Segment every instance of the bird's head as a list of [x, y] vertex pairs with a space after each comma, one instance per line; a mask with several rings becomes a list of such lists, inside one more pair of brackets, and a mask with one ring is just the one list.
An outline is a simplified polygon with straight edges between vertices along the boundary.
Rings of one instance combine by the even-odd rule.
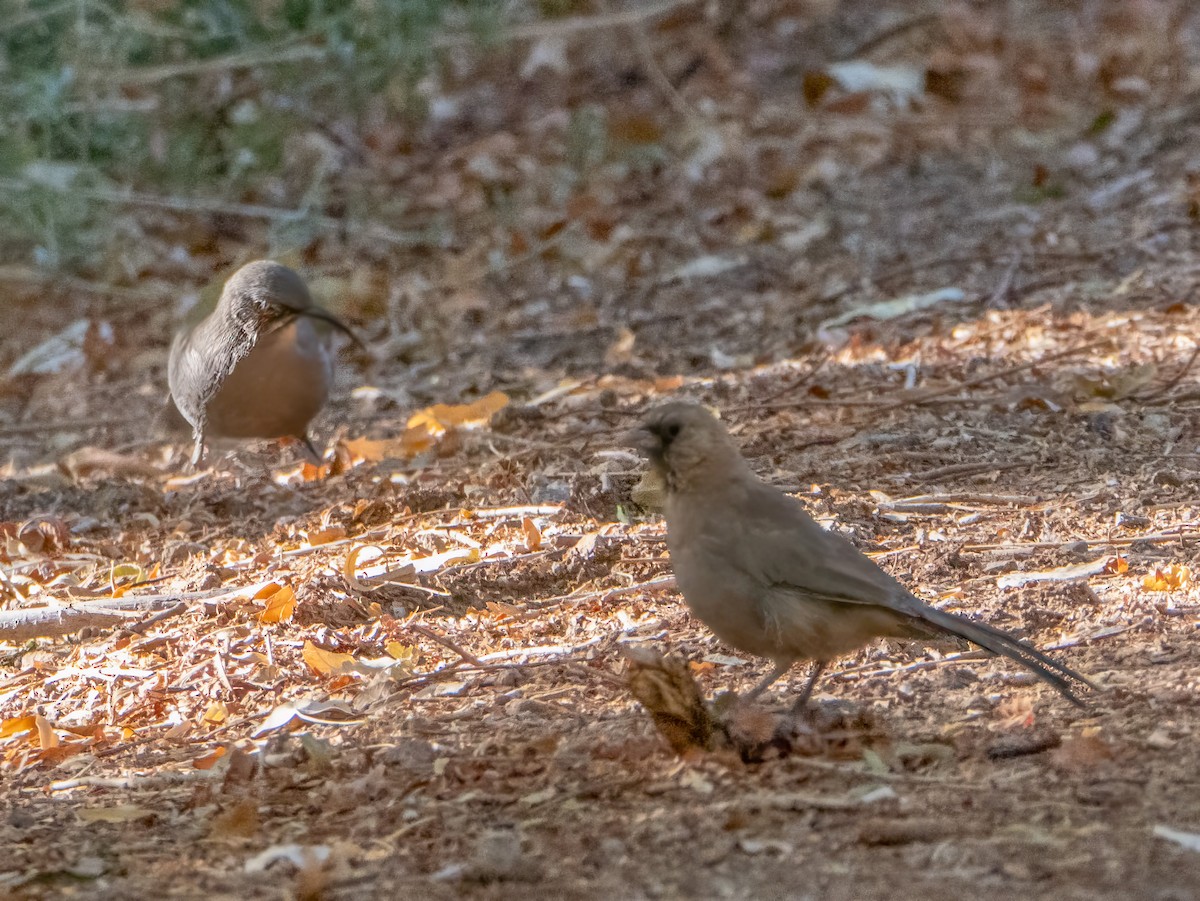
[[305, 312], [314, 305], [302, 277], [289, 268], [269, 260], [258, 260], [242, 266], [227, 280], [218, 303], [218, 310], [244, 330], [251, 333], [270, 331], [272, 327]]
[[738, 448], [719, 421], [705, 408], [696, 404], [681, 402], [672, 402], [650, 410], [640, 426], [631, 433], [630, 442], [647, 456], [652, 466], [663, 476], [669, 491], [684, 491], [693, 486], [732, 477], [746, 466]]
[[258, 335], [291, 322], [298, 316], [305, 316], [323, 321], [346, 333], [357, 343], [361, 343], [355, 334], [337, 317], [315, 304], [303, 279], [294, 270], [270, 260], [259, 260], [247, 264], [236, 271], [225, 284], [218, 306], [226, 316], [247, 334]]

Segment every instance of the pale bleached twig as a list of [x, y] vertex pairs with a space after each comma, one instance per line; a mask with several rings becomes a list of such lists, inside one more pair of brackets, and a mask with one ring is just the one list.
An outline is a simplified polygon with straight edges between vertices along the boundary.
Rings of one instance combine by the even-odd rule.
[[570, 594], [538, 601], [530, 601], [530, 606], [541, 607], [562, 603], [582, 604], [597, 601], [602, 603], [614, 598], [640, 592], [666, 591], [675, 588], [677, 583], [675, 577], [671, 575], [619, 588], [592, 591], [580, 594]]

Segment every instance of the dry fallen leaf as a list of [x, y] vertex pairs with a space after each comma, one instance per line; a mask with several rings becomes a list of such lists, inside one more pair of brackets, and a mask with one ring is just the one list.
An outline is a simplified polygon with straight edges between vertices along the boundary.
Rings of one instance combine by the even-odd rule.
[[302, 656], [305, 662], [318, 674], [324, 676], [329, 675], [339, 670], [344, 666], [354, 664], [353, 655], [325, 650], [316, 646], [311, 641], [306, 641], [303, 647]]
[[431, 434], [437, 434], [449, 428], [468, 425], [476, 425], [485, 423], [497, 412], [508, 404], [509, 398], [504, 392], [494, 391], [483, 397], [466, 405], [455, 405], [437, 404], [420, 411], [409, 418], [407, 425], [409, 429], [424, 428]]
[[1163, 568], [1157, 566], [1152, 573], [1146, 575], [1143, 580], [1143, 587], [1150, 591], [1163, 592], [1179, 590], [1189, 585], [1192, 580], [1191, 570], [1188, 566], [1176, 563]]
[[34, 716], [39, 739], [39, 745], [44, 750], [58, 747], [59, 740], [50, 722], [40, 714]]
[[526, 548], [528, 552], [535, 552], [541, 549], [542, 543], [542, 539], [541, 532], [531, 518], [525, 516], [522, 521], [522, 530], [524, 534]]
[[326, 528], [310, 532], [307, 536], [307, 542], [308, 546], [313, 547], [325, 544], [345, 538], [347, 534], [345, 528], [341, 526], [332, 526]]
[[209, 753], [193, 759], [192, 764], [194, 768], [201, 770], [208, 770], [213, 768], [226, 754], [227, 750], [225, 746], [218, 746]]
[[231, 807], [215, 816], [210, 823], [209, 836], [216, 839], [231, 838], [251, 838], [259, 832], [260, 824], [257, 799], [247, 797], [239, 800]]
[[7, 719], [0, 723], [0, 739], [7, 738], [23, 734], [31, 734], [37, 730], [37, 715], [28, 715]]
[[278, 623], [291, 621], [297, 603], [294, 590], [288, 586], [284, 586], [276, 591], [267, 598], [266, 607], [259, 616], [259, 621], [265, 623]]

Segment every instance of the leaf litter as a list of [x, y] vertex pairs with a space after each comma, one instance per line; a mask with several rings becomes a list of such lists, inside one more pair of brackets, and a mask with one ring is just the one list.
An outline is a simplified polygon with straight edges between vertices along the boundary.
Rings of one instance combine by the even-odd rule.
[[[162, 361], [127, 336], [144, 334], [164, 354], [172, 323], [121, 307], [37, 306], [55, 366], [9, 371], [27, 351], [4, 333], [2, 612], [122, 610], [134, 615], [38, 639], [0, 640], [0, 762], [5, 799], [0, 886], [50, 898], [71, 878], [129, 898], [184, 884], [197, 895], [279, 896], [281, 879], [379, 898], [453, 888], [486, 896], [513, 880], [550, 896], [766, 896], [784, 887], [842, 897], [886, 897], [902, 872], [907, 889], [931, 898], [1190, 890], [1198, 875], [1189, 858], [1169, 872], [1151, 865], [1161, 838], [1187, 852], [1194, 823], [1197, 509], [1187, 492], [1198, 466], [1189, 162], [1171, 124], [1132, 89], [1157, 51], [1132, 11], [1112, 27], [1132, 44], [1055, 55], [1017, 22], [1001, 56], [992, 14], [955, 5], [929, 34], [935, 55], [899, 43], [822, 91], [787, 56], [806, 20], [773, 3], [736, 22], [682, 3], [650, 36], [660, 66], [683, 77], [676, 91], [711, 118], [678, 129], [653, 77], [611, 83], [612, 60], [588, 46], [549, 47], [528, 78], [547, 89], [563, 53], [583, 86], [608, 103], [569, 190], [548, 180], [564, 172], [571, 118], [552, 96], [498, 95], [499, 129], [461, 120], [416, 136], [400, 177], [369, 155], [359, 178], [402, 182], [415, 210], [455, 208], [459, 239], [437, 254], [399, 253], [389, 262], [364, 245], [313, 245], [315, 268], [360, 270], [363, 330], [380, 363], [344, 354], [337, 399], [322, 422], [331, 451], [319, 468], [275, 447], [241, 447], [195, 478], [182, 473], [183, 449], [147, 435], [161, 399]], [[717, 712], [729, 745], [686, 739], [672, 751], [630, 689], [629, 643], [701, 662], [653, 682], [685, 738], [703, 727], [718, 693], [749, 688], [763, 663], [734, 656], [687, 616], [674, 590], [652, 491], [631, 496], [641, 472], [620, 438], [647, 404], [680, 394], [720, 408], [756, 468], [928, 599], [981, 616], [1055, 651], [1105, 687], [1090, 711], [1071, 711], [1002, 662], [947, 644], [878, 643], [839, 663], [821, 689], [821, 726], [773, 745], [783, 700]], [[159, 213], [162, 234], [186, 235], [195, 224]], [[486, 206], [503, 184], [511, 192], [502, 217]], [[243, 244], [265, 247], [267, 230], [247, 225]], [[831, 320], [845, 333], [826, 345], [817, 330]], [[1088, 131], [1099, 103], [1115, 125]], [[1016, 124], [1041, 143], [1006, 138]]]

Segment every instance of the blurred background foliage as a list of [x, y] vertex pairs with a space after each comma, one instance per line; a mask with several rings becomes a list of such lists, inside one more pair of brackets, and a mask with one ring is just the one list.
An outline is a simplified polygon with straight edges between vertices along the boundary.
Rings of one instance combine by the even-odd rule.
[[17, 0], [3, 0], [7, 9], [0, 26], [0, 261], [69, 270], [94, 263], [115, 236], [112, 213], [133, 191], [168, 197], [181, 206], [189, 201], [254, 203], [317, 212], [327, 201], [320, 176], [292, 184], [277, 176], [288, 154], [319, 157], [340, 151], [332, 146], [305, 147], [299, 136], [373, 114], [412, 120], [424, 116], [431, 91], [421, 89], [442, 44], [466, 41], [484, 45], [496, 40], [503, 24], [572, 13], [577, 4], [563, 0], [530, 3], [499, 0]]

